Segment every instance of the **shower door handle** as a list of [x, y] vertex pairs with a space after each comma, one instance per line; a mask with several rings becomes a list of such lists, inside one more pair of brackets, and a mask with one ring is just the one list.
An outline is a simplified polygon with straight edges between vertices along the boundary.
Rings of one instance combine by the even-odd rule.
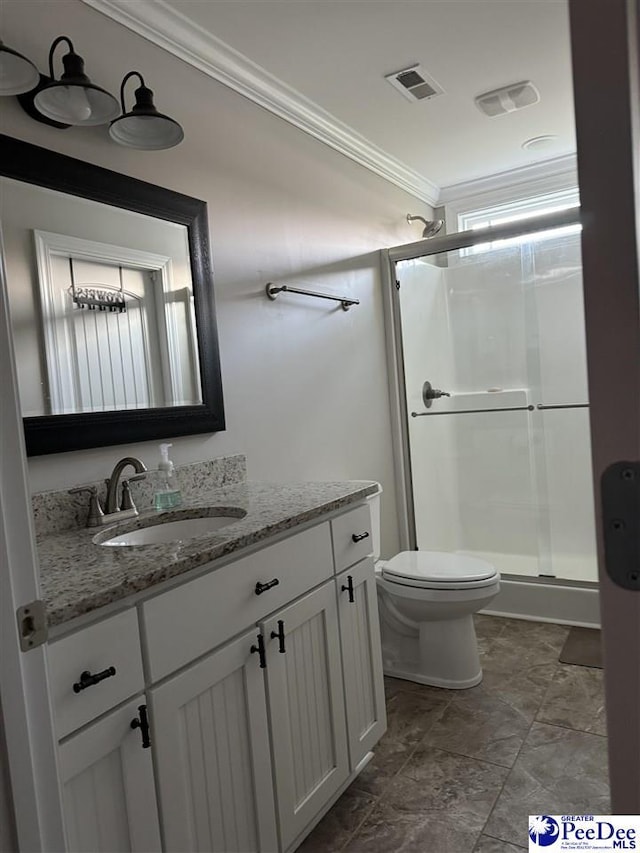
[[428, 380], [424, 382], [422, 390], [422, 397], [425, 407], [430, 408], [433, 400], [443, 397], [443, 396], [450, 397], [450, 393], [442, 390], [433, 388], [432, 383]]

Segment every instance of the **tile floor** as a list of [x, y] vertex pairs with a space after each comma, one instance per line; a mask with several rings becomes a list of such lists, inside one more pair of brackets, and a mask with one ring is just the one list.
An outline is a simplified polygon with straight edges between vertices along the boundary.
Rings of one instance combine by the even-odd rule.
[[609, 801], [602, 670], [558, 663], [558, 656], [569, 631], [568, 627], [478, 615], [475, 620], [484, 674], [483, 683], [467, 691], [449, 691], [386, 678], [388, 730], [370, 763], [299, 848], [299, 853], [452, 853], [515, 853], [528, 847], [527, 820], [529, 813], [610, 813]]

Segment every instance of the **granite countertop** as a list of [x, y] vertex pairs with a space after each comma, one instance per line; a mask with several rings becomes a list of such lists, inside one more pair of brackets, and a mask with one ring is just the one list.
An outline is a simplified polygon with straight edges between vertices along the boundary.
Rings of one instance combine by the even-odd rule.
[[[256, 483], [247, 481], [200, 492], [197, 497], [183, 502], [179, 510], [192, 510], [195, 517], [202, 507], [239, 507], [247, 511], [244, 517], [214, 532], [183, 541], [140, 546], [111, 547], [94, 544], [93, 539], [98, 534], [104, 539], [107, 527], [77, 528], [37, 536], [40, 571], [41, 593], [46, 606], [49, 627], [56, 626], [148, 589], [154, 585], [180, 575], [216, 559], [226, 556], [363, 499], [377, 490], [377, 483], [361, 481], [300, 483], [290, 484]], [[143, 512], [137, 519], [122, 522], [117, 528], [129, 530], [144, 525], [144, 520], [151, 516], [171, 520], [172, 509], [163, 514], [151, 510]]]

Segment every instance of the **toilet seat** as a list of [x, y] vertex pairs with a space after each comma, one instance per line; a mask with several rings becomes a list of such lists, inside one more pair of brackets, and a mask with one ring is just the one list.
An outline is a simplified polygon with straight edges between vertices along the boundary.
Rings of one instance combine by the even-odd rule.
[[493, 585], [499, 580], [499, 574], [495, 567], [481, 559], [447, 552], [427, 551], [404, 551], [382, 564], [382, 576], [388, 583], [419, 588], [449, 590], [477, 589]]

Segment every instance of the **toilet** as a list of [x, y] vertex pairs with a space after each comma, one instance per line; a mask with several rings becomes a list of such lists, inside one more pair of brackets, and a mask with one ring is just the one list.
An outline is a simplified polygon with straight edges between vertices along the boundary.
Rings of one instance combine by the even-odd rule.
[[384, 671], [386, 675], [443, 688], [462, 689], [476, 686], [482, 679], [473, 614], [487, 606], [500, 590], [500, 575], [494, 566], [484, 560], [448, 552], [432, 551], [404, 551], [386, 561], [380, 561], [380, 492], [369, 497], [371, 516]]

